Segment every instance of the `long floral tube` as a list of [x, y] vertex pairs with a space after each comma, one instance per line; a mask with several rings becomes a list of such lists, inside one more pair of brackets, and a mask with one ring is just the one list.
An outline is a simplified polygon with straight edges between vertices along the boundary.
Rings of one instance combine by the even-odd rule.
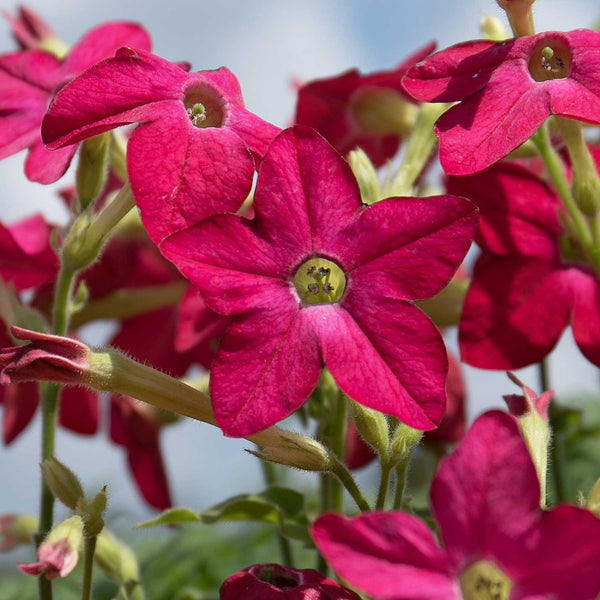
[[[208, 396], [201, 392], [164, 373], [131, 359], [111, 348], [93, 350], [81, 342], [70, 338], [41, 333], [12, 326], [11, 332], [15, 339], [29, 341], [28, 345], [0, 349], [0, 385], [36, 380], [49, 381], [70, 385], [83, 385], [101, 391], [109, 391], [129, 396], [156, 406], [216, 426], [214, 414]], [[260, 458], [308, 470], [330, 470], [335, 460], [321, 444], [307, 437], [272, 426], [245, 438], [261, 447]]]

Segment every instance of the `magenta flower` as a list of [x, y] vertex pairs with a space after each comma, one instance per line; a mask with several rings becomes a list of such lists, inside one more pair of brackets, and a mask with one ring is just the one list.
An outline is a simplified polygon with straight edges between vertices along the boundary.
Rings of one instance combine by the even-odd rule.
[[99, 26], [89, 31], [71, 50], [63, 60], [39, 50], [28, 50], [0, 55], [0, 160], [28, 147], [29, 151], [25, 164], [25, 174], [31, 180], [46, 184], [54, 182], [64, 174], [76, 150], [75, 146], [54, 152], [47, 150], [42, 143], [40, 130], [43, 117], [55, 92], [73, 77], [100, 60], [114, 53], [117, 48], [127, 44], [144, 50], [150, 48], [150, 41], [147, 34], [138, 24], [115, 22]]
[[273, 141], [260, 167], [255, 195], [255, 217], [252, 221], [233, 215], [218, 215], [168, 238], [160, 248], [199, 289], [207, 305], [220, 314], [236, 317], [223, 336], [211, 369], [210, 391], [217, 422], [227, 435], [243, 437], [273, 424], [299, 408], [314, 388], [324, 364], [346, 395], [369, 407], [395, 416], [415, 428], [430, 429], [438, 424], [444, 412], [447, 359], [442, 339], [433, 324], [410, 300], [431, 296], [448, 282], [468, 249], [477, 221], [477, 212], [468, 200], [451, 196], [388, 199], [368, 207], [361, 204], [358, 186], [346, 162], [314, 131], [299, 127], [285, 131]]
[[60, 148], [122, 125], [138, 122], [142, 123], [134, 132], [128, 144], [127, 167], [132, 190], [144, 224], [152, 240], [158, 244], [168, 235], [191, 225], [211, 214], [236, 211], [250, 192], [255, 167], [250, 151], [259, 157], [263, 155], [268, 144], [279, 130], [245, 110], [238, 81], [227, 68], [188, 74], [178, 66], [145, 52], [122, 47], [115, 56], [93, 67], [60, 91], [43, 122], [43, 137], [49, 148]]
[[449, 178], [448, 187], [449, 192], [469, 197], [481, 210], [480, 228], [476, 240], [483, 252], [475, 264], [472, 282], [466, 297], [459, 328], [459, 343], [462, 360], [476, 367], [507, 370], [519, 368], [541, 361], [553, 348], [570, 322], [574, 340], [586, 358], [600, 367], [600, 286], [593, 270], [564, 228], [560, 202], [551, 188], [532, 171], [515, 163], [506, 162], [495, 166], [484, 173], [468, 177]]
[[569, 32], [550, 32], [499, 42], [481, 40], [462, 43], [437, 53], [411, 69], [403, 80], [404, 86], [416, 99], [431, 102], [461, 102], [447, 111], [436, 123], [435, 132], [440, 142], [439, 158], [444, 170], [450, 175], [467, 175], [483, 170], [502, 158], [528, 139], [551, 114], [588, 123], [600, 124], [600, 80], [597, 74], [597, 65], [600, 58], [600, 32], [586, 30], [577, 30]]
[[229, 577], [221, 586], [219, 600], [237, 600], [242, 598], [247, 600], [360, 600], [358, 595], [334, 582], [315, 570], [309, 569], [298, 570], [275, 564], [262, 564], [249, 567]]
[[382, 512], [364, 513], [352, 519], [334, 514], [321, 516], [312, 527], [312, 536], [319, 550], [340, 577], [376, 600], [461, 600], [465, 598], [496, 598], [500, 600], [593, 600], [600, 592], [600, 522], [590, 511], [563, 504], [548, 512], [539, 508], [539, 485], [535, 470], [514, 419], [505, 413], [494, 411], [485, 414], [475, 422], [453, 454], [442, 461], [431, 487], [431, 506], [443, 544], [441, 548], [429, 528], [415, 516], [400, 512]]
[[320, 133], [343, 155], [359, 146], [365, 151], [375, 166], [381, 166], [397, 152], [401, 137], [400, 129], [408, 127], [402, 120], [402, 107], [412, 100], [401, 85], [401, 79], [410, 67], [430, 54], [435, 48], [435, 44], [431, 43], [416, 51], [393, 70], [361, 75], [355, 68], [337, 76], [308, 82], [299, 88], [296, 111], [295, 124], [312, 127]]
[[39, 47], [40, 43], [54, 38], [54, 32], [44, 20], [36, 13], [25, 6], [19, 6], [17, 10], [18, 14], [15, 18], [6, 11], [2, 11], [2, 15], [9, 25], [13, 37], [21, 49], [34, 49]]

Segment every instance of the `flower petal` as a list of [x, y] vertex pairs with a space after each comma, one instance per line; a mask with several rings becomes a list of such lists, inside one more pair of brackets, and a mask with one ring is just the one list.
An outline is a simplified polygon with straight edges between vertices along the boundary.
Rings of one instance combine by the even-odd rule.
[[576, 343], [585, 357], [597, 366], [600, 366], [600, 285], [595, 274], [576, 268], [565, 270], [564, 275], [570, 288], [572, 296], [572, 318], [571, 323], [573, 336]]
[[291, 301], [270, 305], [269, 310], [255, 311], [237, 318], [223, 336], [212, 366], [210, 382], [210, 394], [217, 423], [228, 436], [240, 437], [249, 435], [274, 424], [296, 410], [308, 397], [317, 383], [322, 363], [317, 340], [303, 310]]
[[362, 514], [350, 520], [340, 515], [328, 514], [320, 517], [311, 528], [311, 535], [319, 551], [342, 579], [359, 589], [376, 598], [390, 600], [459, 600], [460, 596], [453, 578], [450, 565], [444, 552], [440, 549], [427, 526], [414, 516], [398, 512], [376, 512]]

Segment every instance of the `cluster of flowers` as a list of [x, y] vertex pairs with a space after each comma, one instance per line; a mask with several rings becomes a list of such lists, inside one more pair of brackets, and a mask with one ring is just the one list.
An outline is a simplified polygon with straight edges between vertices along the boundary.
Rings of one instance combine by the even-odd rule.
[[[98, 389], [111, 391], [111, 440], [126, 447], [132, 472], [146, 501], [160, 510], [172, 505], [158, 440], [160, 427], [176, 419], [130, 396], [185, 414], [161, 387], [162, 405], [144, 395], [151, 383], [122, 385], [96, 353], [77, 340], [77, 328], [97, 318], [115, 318], [120, 325], [108, 344], [136, 360], [179, 378], [195, 363], [210, 372], [210, 415], [226, 436], [255, 438], [300, 408], [322, 384], [324, 367], [359, 415], [348, 434], [348, 449], [364, 438], [383, 464], [391, 446], [388, 424], [431, 433], [429, 439], [456, 443], [463, 435], [461, 375], [434, 322], [416, 304], [461, 281], [456, 274], [474, 238], [480, 249], [458, 325], [462, 361], [486, 369], [516, 369], [545, 359], [568, 324], [584, 357], [600, 367], [600, 181], [595, 169], [600, 153], [585, 143], [579, 122], [600, 125], [600, 33], [586, 30], [534, 34], [529, 23], [531, 0], [501, 0], [517, 37], [505, 41], [473, 40], [433, 54], [433, 44], [420, 49], [394, 70], [364, 76], [355, 71], [300, 86], [294, 127], [282, 131], [245, 109], [238, 81], [227, 68], [192, 73], [187, 63], [174, 64], [152, 54], [149, 37], [140, 25], [118, 22], [97, 26], [69, 50], [59, 47], [50, 29], [26, 8], [9, 21], [21, 50], [0, 57], [0, 158], [29, 148], [24, 171], [30, 180], [46, 184], [60, 180], [79, 147], [77, 187], [62, 194], [74, 218], [61, 232], [38, 216], [0, 228], [0, 354], [4, 443], [10, 443], [30, 421], [39, 402], [35, 380], [74, 384], [61, 390], [59, 423], [80, 433], [96, 433], [98, 420]], [[509, 398], [510, 414], [494, 411], [479, 417], [452, 454], [442, 460], [431, 487], [431, 505], [443, 547], [417, 517], [401, 511], [364, 512], [350, 519], [335, 513], [320, 515], [310, 529], [319, 552], [344, 581], [377, 599], [594, 599], [600, 592], [600, 523], [590, 510], [564, 505], [545, 509], [545, 455], [520, 422], [529, 417], [548, 433], [547, 393], [539, 398], [524, 386], [524, 396]], [[432, 135], [415, 121], [420, 102], [455, 103], [434, 124], [447, 191], [443, 196], [407, 197], [396, 179], [388, 189], [379, 185], [375, 170], [395, 155], [404, 136]], [[357, 594], [316, 572], [258, 564], [225, 581], [220, 597], [358, 599]], [[21, 568], [51, 578], [70, 572], [83, 525], [76, 543], [51, 533], [39, 549], [38, 562]], [[527, 142], [536, 146], [552, 178], [548, 183], [538, 158], [499, 161]], [[553, 114], [566, 148], [557, 155], [540, 126]], [[115, 129], [133, 124], [125, 148]], [[354, 452], [345, 457], [350, 467], [364, 463]], [[436, 317], [436, 303], [420, 305]], [[418, 172], [407, 187], [417, 189]], [[423, 170], [430, 156], [419, 156]]]

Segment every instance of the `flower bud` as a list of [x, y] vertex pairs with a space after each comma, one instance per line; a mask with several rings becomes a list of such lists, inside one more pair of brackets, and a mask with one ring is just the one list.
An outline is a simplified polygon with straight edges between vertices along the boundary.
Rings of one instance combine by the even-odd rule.
[[241, 598], [245, 600], [307, 600], [311, 599], [328, 600], [360, 600], [358, 595], [334, 582], [315, 570], [310, 569], [300, 570], [290, 568], [275, 564], [259, 564], [245, 569], [229, 577], [220, 588], [219, 600], [237, 600]]
[[46, 483], [55, 497], [72, 510], [75, 510], [78, 503], [84, 496], [83, 490], [79, 480], [75, 474], [67, 467], [55, 458], [53, 457], [42, 462], [41, 467], [43, 476]]
[[7, 552], [20, 545], [31, 543], [32, 537], [37, 530], [38, 522], [35, 517], [28, 515], [6, 515], [0, 515], [0, 552]]
[[383, 457], [387, 457], [389, 437], [389, 430], [387, 418], [381, 412], [370, 409], [362, 405], [349, 399], [348, 402], [350, 410], [356, 429], [364, 441], [371, 446], [378, 456]]
[[106, 182], [108, 175], [108, 166], [110, 142], [110, 134], [106, 132], [85, 140], [81, 145], [79, 151], [79, 160], [76, 175], [76, 188], [81, 210], [86, 209], [100, 194]]
[[550, 390], [544, 392], [538, 397], [532, 389], [527, 387], [513, 374], [509, 372], [508, 377], [523, 390], [523, 395], [505, 395], [504, 399], [508, 406], [510, 414], [515, 417], [521, 434], [525, 441], [536, 470], [540, 485], [540, 506], [545, 507], [548, 448], [551, 436], [551, 432], [548, 420], [548, 406], [554, 392]]
[[84, 523], [84, 537], [90, 537], [96, 536], [102, 531], [104, 524], [103, 515], [106, 509], [107, 498], [106, 497], [106, 488], [103, 488], [91, 501], [81, 497], [77, 505], [77, 513], [82, 519]]
[[36, 575], [44, 574], [47, 579], [51, 580], [59, 577], [66, 577], [75, 567], [77, 563], [80, 549], [83, 539], [83, 520], [77, 516], [72, 516], [55, 526], [38, 549], [38, 561], [30, 564], [18, 564], [17, 567], [27, 574]]
[[122, 586], [130, 589], [139, 582], [140, 577], [138, 562], [134, 552], [125, 544], [104, 528], [97, 538], [94, 559], [96, 563], [108, 578]]
[[484, 14], [481, 18], [479, 24], [482, 38], [493, 41], [501, 41], [510, 38], [510, 35], [506, 28], [498, 18], [487, 14]]
[[423, 432], [412, 428], [400, 422], [393, 435], [390, 445], [391, 460], [394, 464], [405, 460], [409, 457], [413, 450], [419, 443], [423, 435]]

